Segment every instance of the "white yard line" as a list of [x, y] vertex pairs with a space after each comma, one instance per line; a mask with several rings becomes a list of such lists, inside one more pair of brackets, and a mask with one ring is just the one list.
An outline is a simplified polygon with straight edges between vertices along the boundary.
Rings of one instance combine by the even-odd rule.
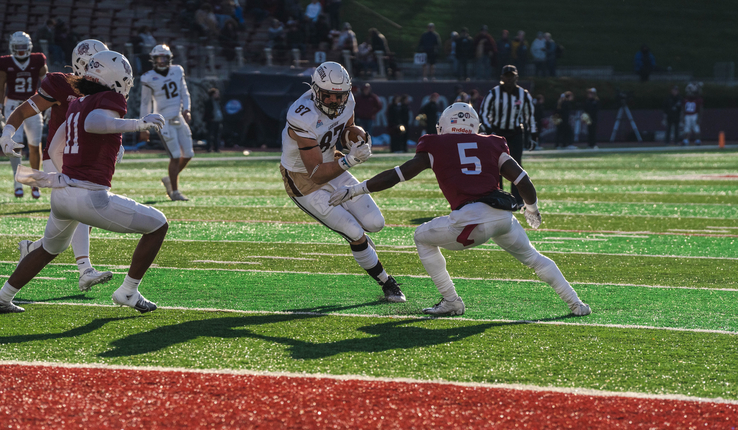
[[218, 375], [253, 376], [266, 376], [278, 378], [325, 379], [344, 381], [358, 381], [381, 382], [404, 384], [438, 384], [465, 387], [475, 387], [495, 389], [509, 389], [522, 391], [543, 392], [551, 392], [584, 396], [613, 397], [683, 401], [728, 404], [738, 404], [738, 401], [719, 398], [705, 398], [681, 395], [664, 395], [633, 392], [617, 392], [579, 388], [569, 388], [549, 386], [541, 386], [521, 384], [501, 384], [458, 382], [442, 380], [424, 380], [409, 378], [395, 378], [373, 377], [361, 375], [335, 375], [318, 373], [314, 374], [290, 372], [280, 372], [258, 371], [238, 369], [199, 369], [152, 366], [134, 366], [99, 364], [77, 364], [53, 362], [33, 361], [0, 360], [0, 365], [36, 366], [43, 367], [81, 369], [127, 370], [132, 371], [192, 373]]

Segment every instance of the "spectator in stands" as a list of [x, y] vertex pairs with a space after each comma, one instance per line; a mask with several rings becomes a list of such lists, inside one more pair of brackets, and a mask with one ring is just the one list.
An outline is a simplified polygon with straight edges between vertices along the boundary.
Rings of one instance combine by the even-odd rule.
[[487, 25], [483, 25], [481, 28], [479, 33], [475, 36], [474, 41], [476, 61], [476, 78], [482, 80], [489, 80], [491, 75], [493, 64], [495, 64], [497, 52], [497, 46], [493, 37], [489, 34]]
[[572, 91], [567, 91], [562, 94], [557, 104], [556, 114], [557, 116], [557, 126], [555, 139], [556, 149], [577, 149], [573, 144], [573, 131], [570, 122], [570, 117], [573, 106], [574, 97]]
[[591, 88], [587, 90], [587, 98], [584, 105], [584, 112], [582, 115], [582, 120], [587, 125], [588, 137], [588, 147], [591, 149], [599, 149], [596, 143], [597, 141], [597, 130], [599, 106], [599, 97], [598, 99], [596, 88]]
[[438, 93], [434, 93], [429, 96], [429, 101], [420, 108], [419, 114], [425, 116], [425, 125], [426, 134], [437, 134], [436, 127], [435, 127], [438, 121], [438, 116], [440, 109], [438, 102], [440, 96]]
[[283, 25], [279, 20], [275, 18], [272, 21], [271, 25], [268, 30], [268, 40], [267, 47], [274, 49], [283, 49], [285, 44], [285, 31]]
[[402, 153], [406, 152], [407, 146], [407, 136], [409, 120], [409, 95], [398, 96], [393, 97], [393, 103], [388, 108], [387, 117], [390, 134], [390, 150], [394, 153]]
[[355, 99], [355, 106], [354, 113], [356, 120], [356, 124], [364, 129], [367, 134], [371, 135], [373, 130], [373, 125], [376, 114], [380, 112], [383, 106], [381, 101], [377, 95], [373, 93], [370, 83], [365, 83]]
[[144, 51], [149, 52], [158, 44], [149, 26], [144, 25], [144, 26], [139, 27], [138, 34]]
[[355, 76], [359, 76], [370, 77], [377, 68], [375, 58], [369, 38], [367, 40], [358, 46], [358, 50], [356, 59], [357, 69]]
[[203, 119], [207, 126], [207, 130], [208, 134], [207, 139], [207, 152], [220, 152], [220, 146], [223, 115], [220, 103], [220, 91], [216, 88], [210, 88], [208, 91], [209, 99], [205, 102]]
[[63, 64], [72, 64], [72, 54], [74, 49], [80, 40], [80, 36], [69, 28], [64, 21], [58, 19], [55, 28], [55, 39], [56, 45], [60, 47], [63, 54]]
[[455, 31], [452, 31], [448, 40], [444, 44], [444, 52], [447, 58], [447, 60], [451, 65], [451, 69], [453, 74], [458, 78], [458, 70], [457, 47], [457, 41], [459, 37], [459, 33]]
[[382, 51], [385, 59], [384, 64], [386, 75], [393, 76], [397, 70], [397, 66], [394, 55], [390, 50], [386, 37], [375, 28], [369, 28], [369, 34], [371, 38], [372, 49], [376, 56], [378, 51]]
[[209, 39], [218, 37], [219, 31], [218, 21], [214, 14], [212, 5], [208, 3], [203, 3], [195, 14], [196, 21], [200, 27], [201, 35]]
[[471, 104], [471, 96], [467, 93], [463, 91], [458, 93], [453, 103], [457, 102], [461, 102]]
[[235, 48], [239, 45], [237, 24], [234, 19], [229, 18], [225, 23], [223, 28], [220, 32], [219, 37], [219, 41], [223, 55], [227, 61], [233, 61], [236, 56]]
[[358, 44], [356, 34], [352, 30], [351, 24], [346, 21], [343, 25], [343, 29], [340, 34], [338, 40], [338, 45], [340, 50], [349, 50], [351, 54], [355, 56], [358, 52]]
[[312, 0], [310, 4], [308, 4], [305, 11], [305, 15], [312, 23], [316, 23], [319, 17], [322, 13], [322, 6], [319, 0]]
[[330, 35], [330, 28], [327, 16], [324, 14], [319, 15], [314, 27], [314, 31], [312, 32], [310, 37], [311, 43], [314, 47], [318, 47], [321, 43], [325, 43], [330, 45], [331, 41]]
[[478, 111], [481, 106], [481, 102], [483, 99], [480, 92], [477, 88], [473, 88], [469, 94], [469, 103], [474, 109]]
[[240, 27], [243, 28], [245, 24], [244, 13], [243, 9], [238, 0], [232, 0], [233, 6], [233, 17], [237, 22]]
[[635, 65], [635, 71], [640, 77], [642, 82], [648, 81], [650, 74], [654, 71], [656, 64], [655, 58], [646, 44], [643, 44], [640, 50], [636, 53], [634, 61]]
[[474, 40], [469, 35], [467, 27], [463, 27], [456, 43], [456, 55], [458, 62], [458, 74], [459, 80], [465, 81], [469, 80], [468, 67], [468, 63], [474, 57], [475, 49]]
[[288, 27], [285, 38], [286, 38], [286, 44], [288, 49], [296, 49], [300, 50], [301, 54], [304, 54], [306, 50], [306, 45], [305, 32], [299, 27], [299, 23], [295, 20], [289, 20], [287, 27]]
[[665, 141], [669, 145], [672, 141], [676, 144], [679, 139], [679, 126], [683, 102], [679, 92], [679, 87], [675, 84], [671, 90], [669, 97], [666, 100], [664, 106], [664, 125], [666, 125]]
[[528, 43], [525, 39], [525, 31], [520, 30], [515, 38], [512, 42], [512, 55], [513, 63], [517, 68], [520, 76], [525, 76], [525, 70], [528, 61], [529, 47]]
[[497, 42], [498, 50], [497, 67], [501, 69], [503, 67], [507, 65], [512, 64], [511, 60], [512, 48], [512, 43], [509, 38], [509, 30], [502, 30], [502, 34], [501, 38]]
[[248, 0], [245, 5], [246, 8], [245, 11], [252, 16], [253, 16], [256, 26], [259, 27], [262, 21], [270, 15], [265, 9], [264, 0]]
[[423, 65], [423, 80], [427, 82], [429, 74], [431, 79], [434, 79], [435, 67], [439, 51], [441, 47], [441, 39], [439, 34], [435, 30], [435, 25], [429, 22], [426, 32], [421, 35], [420, 41], [416, 52], [425, 53], [426, 55], [426, 61]]
[[556, 76], [557, 62], [559, 55], [560, 50], [563, 50], [563, 48], [559, 48], [557, 43], [553, 40], [551, 34], [547, 32], [543, 35], [546, 41], [546, 60], [547, 66], [548, 76], [554, 77]]
[[36, 42], [33, 47], [33, 52], [42, 52], [42, 47], [41, 40], [45, 40], [48, 42], [49, 58], [51, 63], [59, 65], [63, 63], [65, 55], [61, 46], [57, 44], [55, 34], [55, 28], [57, 24], [56, 20], [52, 18], [46, 20], [45, 25], [39, 28], [36, 32], [34, 39]]
[[340, 21], [340, 16], [341, 0], [325, 0], [325, 10], [329, 18], [330, 27], [335, 30], [339, 29]]
[[233, 18], [235, 7], [233, 0], [215, 0], [213, 3], [213, 11], [216, 18], [218, 24], [218, 28], [221, 30], [225, 27], [225, 23], [229, 20]]
[[531, 53], [535, 67], [535, 76], [540, 77], [545, 77], [547, 68], [546, 65], [546, 41], [544, 35], [544, 33], [539, 31], [536, 38], [531, 45]]

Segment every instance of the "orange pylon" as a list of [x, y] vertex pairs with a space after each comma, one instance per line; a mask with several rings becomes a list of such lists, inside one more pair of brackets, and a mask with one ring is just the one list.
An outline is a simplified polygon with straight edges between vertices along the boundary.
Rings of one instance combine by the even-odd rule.
[[719, 133], [718, 142], [719, 148], [724, 148], [725, 146], [725, 133], [726, 132], [722, 131]]

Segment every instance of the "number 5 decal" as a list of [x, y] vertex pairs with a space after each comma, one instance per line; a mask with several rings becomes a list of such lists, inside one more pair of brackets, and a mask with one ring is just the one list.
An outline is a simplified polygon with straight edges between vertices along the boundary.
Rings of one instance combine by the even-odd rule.
[[460, 160], [461, 165], [474, 164], [474, 169], [469, 169], [465, 167], [461, 168], [462, 173], [468, 175], [479, 175], [482, 171], [481, 162], [478, 157], [472, 156], [466, 156], [466, 149], [477, 149], [477, 142], [471, 142], [469, 143], [459, 143], [457, 144]]

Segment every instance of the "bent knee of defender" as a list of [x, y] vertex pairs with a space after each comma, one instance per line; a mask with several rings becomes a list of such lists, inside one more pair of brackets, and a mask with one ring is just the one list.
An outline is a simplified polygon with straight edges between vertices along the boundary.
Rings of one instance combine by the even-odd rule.
[[377, 211], [378, 212], [371, 213], [367, 216], [362, 218], [360, 221], [363, 227], [367, 232], [374, 233], [381, 231], [385, 225], [385, 219], [381, 213]]

